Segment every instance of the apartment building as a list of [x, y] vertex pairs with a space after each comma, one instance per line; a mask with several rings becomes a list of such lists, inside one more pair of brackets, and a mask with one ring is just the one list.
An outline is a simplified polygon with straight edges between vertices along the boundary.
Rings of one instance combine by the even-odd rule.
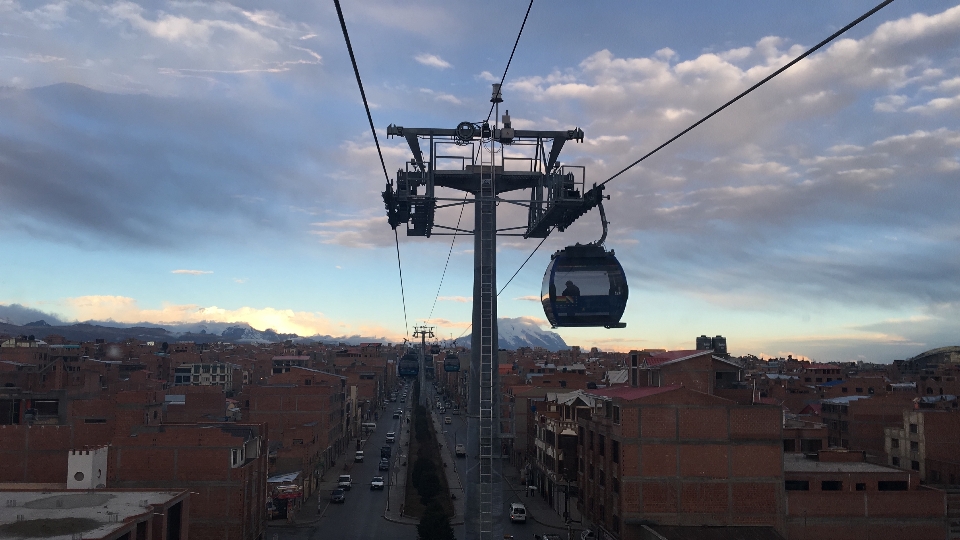
[[[606, 535], [615, 539], [650, 538], [644, 527], [651, 523], [675, 527], [749, 527], [753, 538], [775, 538], [775, 531], [782, 531], [784, 511], [782, 454], [782, 414], [779, 407], [760, 405], [743, 405], [680, 385], [627, 386], [587, 391], [595, 400], [594, 408], [578, 410], [578, 483], [580, 487], [580, 511]], [[691, 369], [686, 375], [689, 381], [699, 377], [704, 385], [712, 378]]]
[[944, 410], [907, 410], [902, 412], [902, 426], [885, 428], [885, 443], [886, 463], [891, 466], [916, 472], [921, 480], [933, 484], [943, 484], [956, 485], [960, 484], [960, 412]]

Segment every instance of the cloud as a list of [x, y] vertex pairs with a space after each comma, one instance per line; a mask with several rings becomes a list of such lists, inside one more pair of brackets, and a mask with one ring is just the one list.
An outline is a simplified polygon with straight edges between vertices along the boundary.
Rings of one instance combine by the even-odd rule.
[[385, 233], [389, 231], [386, 215], [378, 217], [355, 219], [342, 219], [311, 223], [313, 229], [308, 232], [319, 238], [321, 243], [364, 249], [370, 249], [378, 247], [387, 247], [394, 244], [388, 240], [393, 236]]
[[437, 301], [445, 301], [463, 303], [467, 303], [472, 302], [472, 297], [458, 296], [439, 296]]
[[528, 301], [535, 302], [541, 302], [542, 300], [540, 296], [538, 295], [526, 295], [528, 296], [523, 296], [514, 298], [514, 300]]
[[193, 270], [183, 269], [172, 270], [171, 273], [176, 274], [200, 275], [207, 274], [212, 274], [214, 271]]
[[440, 101], [444, 101], [453, 104], [458, 105], [462, 103], [460, 99], [450, 94], [439, 92], [424, 88], [421, 88], [419, 92], [433, 96], [435, 100]]
[[419, 54], [413, 58], [419, 63], [431, 67], [442, 69], [452, 68], [452, 65], [437, 55], [431, 54]]
[[9, 304], [0, 304], [0, 322], [4, 322], [16, 325], [24, 325], [28, 323], [43, 320], [52, 325], [63, 324], [62, 317], [58, 315], [26, 306], [16, 303]]

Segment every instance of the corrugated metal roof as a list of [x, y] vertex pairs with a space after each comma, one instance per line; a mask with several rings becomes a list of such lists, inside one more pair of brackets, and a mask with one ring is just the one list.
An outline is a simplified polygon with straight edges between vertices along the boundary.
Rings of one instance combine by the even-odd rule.
[[629, 401], [643, 398], [662, 393], [673, 391], [681, 388], [681, 385], [669, 385], [661, 387], [641, 387], [621, 386], [591, 391], [589, 394], [602, 397], [618, 398]]

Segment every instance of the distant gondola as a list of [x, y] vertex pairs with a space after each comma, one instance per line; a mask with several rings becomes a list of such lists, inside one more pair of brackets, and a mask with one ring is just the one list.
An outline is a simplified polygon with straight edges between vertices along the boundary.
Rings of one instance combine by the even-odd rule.
[[458, 372], [460, 369], [460, 360], [458, 355], [454, 352], [447, 352], [445, 356], [444, 363], [444, 372]]
[[417, 376], [419, 373], [419, 357], [416, 352], [409, 351], [400, 358], [398, 365], [398, 376], [405, 377]]
[[547, 318], [553, 327], [592, 327], [623, 328], [626, 324], [620, 322], [628, 297], [628, 284], [622, 267], [612, 251], [606, 251], [601, 243], [570, 246], [555, 253], [544, 275], [541, 300]]

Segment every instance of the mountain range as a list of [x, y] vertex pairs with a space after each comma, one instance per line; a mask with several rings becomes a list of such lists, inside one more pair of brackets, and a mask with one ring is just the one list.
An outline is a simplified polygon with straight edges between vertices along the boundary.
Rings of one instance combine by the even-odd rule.
[[[59, 320], [55, 316], [14, 304], [0, 306], [0, 335], [31, 335], [39, 339], [52, 334], [60, 335], [71, 341], [91, 341], [103, 339], [109, 342], [117, 342], [132, 338], [144, 341], [166, 342], [189, 341], [200, 343], [220, 342], [260, 344], [281, 342], [285, 340], [356, 344], [364, 342], [390, 343], [394, 340], [383, 337], [353, 335], [349, 336], [318, 335], [303, 337], [294, 334], [282, 333], [272, 329], [259, 330], [243, 322], [228, 323], [208, 322], [185, 324], [167, 324], [159, 325], [148, 323], [126, 324], [109, 321], [91, 321], [71, 323]], [[539, 347], [553, 351], [566, 349], [567, 345], [557, 333], [542, 330], [533, 319], [521, 318], [499, 318], [499, 348], [514, 350], [521, 347]], [[458, 345], [470, 346], [470, 335], [458, 339]]]

